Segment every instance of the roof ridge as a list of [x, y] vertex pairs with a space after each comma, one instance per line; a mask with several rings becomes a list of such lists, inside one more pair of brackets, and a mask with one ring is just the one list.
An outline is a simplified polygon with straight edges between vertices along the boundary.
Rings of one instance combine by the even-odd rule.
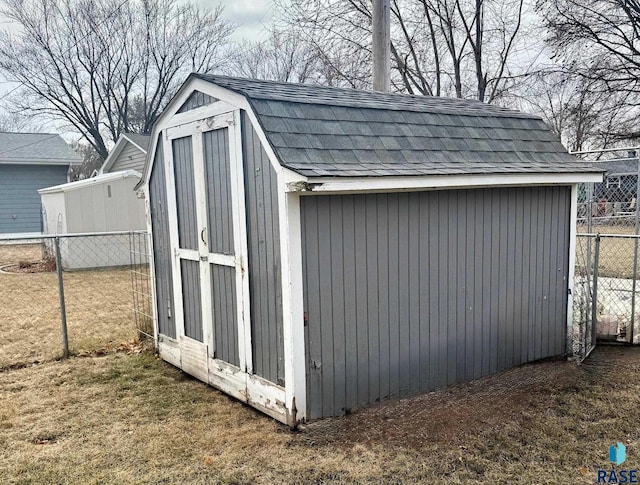
[[[356, 107], [394, 111], [411, 111], [424, 112], [428, 110], [436, 113], [465, 116], [506, 117], [513, 117], [527, 119], [541, 119], [540, 116], [493, 104], [486, 103], [475, 99], [460, 98], [454, 97], [371, 91], [367, 90], [314, 84], [294, 83], [268, 80], [254, 79], [212, 74], [191, 73], [191, 76], [216, 84], [241, 94], [251, 99], [270, 100], [285, 100], [289, 102], [333, 106]], [[349, 100], [337, 98], [329, 100], [321, 96], [305, 99], [295, 99], [295, 95], [281, 92], [256, 93], [255, 89], [259, 88], [254, 85], [269, 86], [286, 90], [293, 88], [297, 90], [318, 90], [325, 96], [331, 92], [353, 95], [356, 97]], [[358, 103], [373, 102], [377, 97], [381, 103], [386, 102], [390, 103], [394, 101], [403, 104], [398, 106], [383, 105], [375, 106], [357, 106]], [[427, 108], [425, 102], [434, 104]], [[246, 86], [237, 86], [244, 83]]]

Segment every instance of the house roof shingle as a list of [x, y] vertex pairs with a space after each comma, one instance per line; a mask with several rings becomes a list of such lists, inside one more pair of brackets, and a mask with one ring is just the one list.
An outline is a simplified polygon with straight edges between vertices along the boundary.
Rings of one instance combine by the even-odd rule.
[[48, 133], [24, 133], [0, 132], [0, 163], [35, 163], [53, 165], [61, 165], [78, 164], [82, 161], [79, 155], [64, 141], [60, 135]]
[[212, 75], [192, 74], [196, 77], [245, 96], [254, 110], [269, 142], [272, 146], [282, 165], [304, 176], [313, 177], [478, 174], [596, 172], [602, 171], [571, 156], [539, 117], [489, 104], [463, 99], [384, 93], [308, 85], [252, 80]]
[[137, 145], [141, 148], [146, 152], [148, 148], [150, 141], [150, 135], [133, 133], [123, 133], [123, 137], [124, 136], [132, 142]]

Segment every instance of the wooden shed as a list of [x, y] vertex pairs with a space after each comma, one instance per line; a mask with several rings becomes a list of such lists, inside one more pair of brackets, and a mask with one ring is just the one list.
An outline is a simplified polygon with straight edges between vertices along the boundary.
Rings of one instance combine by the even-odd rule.
[[565, 354], [567, 330], [570, 325], [577, 182], [601, 181], [601, 173], [571, 158], [540, 118], [475, 101], [380, 93], [192, 74], [156, 123], [141, 184], [146, 194], [153, 249], [153, 273], [157, 346], [161, 357], [192, 375], [290, 425], [311, 419], [339, 415], [390, 397], [410, 395], [477, 378], [527, 362]]

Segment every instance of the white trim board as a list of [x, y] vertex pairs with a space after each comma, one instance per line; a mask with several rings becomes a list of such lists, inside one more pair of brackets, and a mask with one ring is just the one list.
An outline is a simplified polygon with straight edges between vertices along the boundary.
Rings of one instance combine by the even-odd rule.
[[[573, 312], [574, 294], [574, 285], [576, 254], [577, 224], [578, 187], [578, 186], [575, 184], [571, 186], [570, 216], [568, 259], [568, 279], [567, 283], [568, 289], [566, 321], [566, 345], [568, 346], [572, 340], [573, 324], [574, 316]], [[567, 351], [572, 352], [572, 349], [567, 348]]]
[[408, 191], [426, 189], [451, 189], [492, 187], [501, 186], [531, 186], [554, 185], [571, 185], [584, 182], [602, 182], [602, 173], [562, 173], [560, 174], [502, 174], [480, 175], [449, 175], [405, 177], [376, 177], [342, 178], [334, 177], [310, 178], [305, 183], [295, 182], [288, 183], [285, 190], [289, 192], [298, 192], [302, 195], [362, 192], [389, 192]]
[[121, 179], [133, 177], [140, 180], [141, 174], [134, 170], [125, 170], [127, 171], [116, 172], [98, 175], [94, 177], [77, 181], [41, 189], [37, 190], [39, 194], [47, 194], [63, 192], [79, 189], [101, 184], [115, 181]]

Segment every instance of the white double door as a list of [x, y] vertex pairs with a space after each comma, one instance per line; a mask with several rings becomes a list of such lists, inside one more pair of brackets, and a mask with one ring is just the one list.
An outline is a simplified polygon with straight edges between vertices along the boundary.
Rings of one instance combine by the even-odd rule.
[[175, 206], [170, 212], [171, 239], [174, 250], [173, 274], [176, 315], [176, 334], [180, 349], [181, 366], [183, 370], [206, 382], [219, 385], [218, 379], [224, 379], [242, 395], [247, 372], [251, 373], [251, 356], [249, 314], [249, 292], [248, 277], [244, 267], [247, 260], [247, 246], [244, 204], [244, 188], [239, 136], [238, 114], [234, 112], [166, 129], [164, 145], [169, 195]]

